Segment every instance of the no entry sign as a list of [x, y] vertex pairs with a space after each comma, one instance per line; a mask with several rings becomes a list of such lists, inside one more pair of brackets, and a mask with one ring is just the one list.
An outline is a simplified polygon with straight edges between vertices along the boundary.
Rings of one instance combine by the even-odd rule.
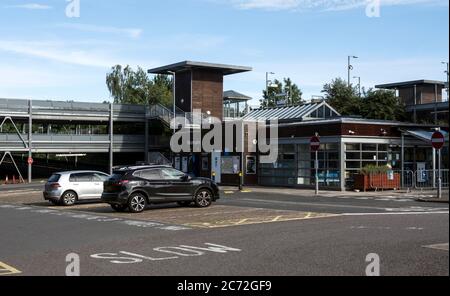
[[311, 151], [315, 152], [319, 151], [320, 147], [320, 138], [316, 136], [314, 136], [313, 138], [312, 136], [310, 143], [311, 147]]
[[445, 138], [443, 134], [442, 133], [437, 131], [437, 132], [434, 133], [432, 137], [432, 145], [434, 149], [441, 150], [444, 146], [445, 142]]

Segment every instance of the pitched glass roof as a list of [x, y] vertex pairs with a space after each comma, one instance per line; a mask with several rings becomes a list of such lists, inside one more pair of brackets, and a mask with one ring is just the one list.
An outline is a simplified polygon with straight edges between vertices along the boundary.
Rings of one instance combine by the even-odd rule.
[[[293, 106], [274, 108], [265, 108], [254, 110], [244, 117], [244, 120], [264, 120], [277, 119], [280, 121], [302, 121], [308, 119], [328, 118], [333, 117], [337, 117], [341, 115], [329, 105], [325, 102], [319, 102], [317, 103], [311, 103], [297, 106]], [[316, 111], [322, 111], [320, 112], [314, 112]]]

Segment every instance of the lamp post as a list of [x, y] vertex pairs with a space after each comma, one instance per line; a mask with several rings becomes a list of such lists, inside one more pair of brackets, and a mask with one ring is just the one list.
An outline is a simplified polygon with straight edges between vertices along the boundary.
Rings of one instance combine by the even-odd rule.
[[359, 94], [360, 99], [362, 94], [361, 91], [361, 77], [359, 76], [355, 76], [352, 78], [357, 79], [358, 79], [358, 84]]
[[266, 95], [268, 98], [269, 94], [269, 89], [271, 85], [271, 81], [269, 79], [269, 75], [273, 75], [276, 73], [272, 72], [266, 72]]
[[172, 89], [173, 95], [173, 132], [175, 135], [176, 131], [176, 94], [176, 73], [172, 71], [167, 72], [173, 77]]
[[351, 59], [354, 58], [352, 59], [357, 59], [360, 57], [354, 56], [348, 56], [348, 85], [350, 88], [351, 84], [351, 72], [353, 69], [353, 65], [351, 63]]
[[447, 100], [449, 100], [449, 77], [450, 73], [449, 66], [449, 62], [442, 62], [442, 64], [446, 65], [447, 68], [445, 72], [443, 73], [446, 73], [447, 77], [447, 89], [446, 87], [447, 95]]
[[269, 98], [269, 92], [270, 88], [273, 88], [278, 86], [274, 86], [273, 82], [270, 80], [269, 79], [269, 75], [275, 75], [275, 73], [273, 72], [266, 72], [266, 91], [267, 101]]

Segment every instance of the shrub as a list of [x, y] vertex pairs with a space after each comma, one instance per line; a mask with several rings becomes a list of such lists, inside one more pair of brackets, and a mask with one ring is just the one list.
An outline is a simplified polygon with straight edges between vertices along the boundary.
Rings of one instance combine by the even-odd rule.
[[371, 175], [384, 174], [388, 172], [388, 171], [392, 169], [388, 166], [383, 166], [369, 165], [361, 169], [361, 174], [366, 175]]

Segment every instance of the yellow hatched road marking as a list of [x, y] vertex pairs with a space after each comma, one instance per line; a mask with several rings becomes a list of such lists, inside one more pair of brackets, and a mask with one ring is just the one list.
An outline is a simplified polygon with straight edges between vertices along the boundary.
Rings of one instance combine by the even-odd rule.
[[22, 272], [18, 270], [13, 267], [6, 264], [0, 261], [0, 276], [7, 275], [19, 274], [22, 273]]
[[283, 215], [263, 217], [255, 217], [243, 219], [235, 220], [237, 219], [221, 220], [214, 221], [208, 222], [196, 222], [182, 224], [185, 226], [201, 228], [220, 228], [238, 226], [245, 225], [260, 224], [281, 222], [296, 221], [313, 219], [322, 218], [326, 218], [340, 216], [334, 214], [314, 213], [308, 212], [310, 213], [301, 213], [297, 216], [287, 215]]

